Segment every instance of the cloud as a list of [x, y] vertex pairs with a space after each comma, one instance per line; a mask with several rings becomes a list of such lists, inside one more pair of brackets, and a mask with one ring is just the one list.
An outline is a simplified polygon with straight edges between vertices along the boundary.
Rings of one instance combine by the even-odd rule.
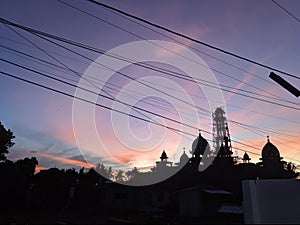
[[45, 170], [49, 168], [47, 168], [42, 166], [36, 166], [35, 171], [35, 173], [37, 173], [41, 171], [41, 170]]
[[55, 163], [56, 162], [57, 162], [63, 166], [63, 167], [68, 166], [72, 166], [81, 167], [90, 168], [95, 166], [88, 163], [83, 159], [84, 160], [79, 160], [75, 159], [60, 157], [62, 156], [52, 155], [47, 153], [41, 152], [39, 152], [38, 157], [39, 158], [45, 158]]

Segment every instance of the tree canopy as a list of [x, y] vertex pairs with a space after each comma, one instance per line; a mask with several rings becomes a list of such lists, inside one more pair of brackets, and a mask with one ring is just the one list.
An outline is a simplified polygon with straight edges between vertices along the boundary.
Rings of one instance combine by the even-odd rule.
[[12, 138], [13, 139], [16, 137], [12, 134], [14, 133], [9, 129], [8, 130], [4, 127], [2, 123], [0, 121], [0, 161], [6, 160], [6, 154], [9, 153], [8, 149], [14, 145], [14, 142], [12, 142]]

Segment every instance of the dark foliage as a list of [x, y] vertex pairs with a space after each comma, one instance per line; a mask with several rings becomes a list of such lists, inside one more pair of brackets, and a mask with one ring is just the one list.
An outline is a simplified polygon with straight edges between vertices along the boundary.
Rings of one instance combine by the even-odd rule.
[[14, 142], [12, 142], [12, 138], [13, 139], [16, 137], [12, 134], [14, 133], [9, 129], [8, 130], [3, 126], [1, 122], [0, 123], [0, 161], [6, 160], [6, 154], [9, 153], [8, 149], [14, 145]]

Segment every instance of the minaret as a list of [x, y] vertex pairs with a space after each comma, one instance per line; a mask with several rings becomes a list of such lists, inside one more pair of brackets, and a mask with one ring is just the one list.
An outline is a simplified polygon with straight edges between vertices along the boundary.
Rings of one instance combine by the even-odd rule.
[[220, 107], [217, 107], [215, 111], [212, 116], [213, 118], [213, 142], [214, 150], [217, 151], [219, 150], [222, 145], [224, 138], [225, 135], [226, 137], [226, 119], [224, 110]]

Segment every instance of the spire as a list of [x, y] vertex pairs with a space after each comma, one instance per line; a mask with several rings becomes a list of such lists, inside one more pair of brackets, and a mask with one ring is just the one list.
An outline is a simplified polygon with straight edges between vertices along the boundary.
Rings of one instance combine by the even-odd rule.
[[243, 159], [242, 159], [245, 164], [247, 162], [248, 164], [251, 159], [247, 153], [246, 150], [243, 156]]
[[160, 158], [162, 162], [163, 161], [165, 161], [169, 158], [168, 157], [166, 153], [164, 149], [163, 151]]

